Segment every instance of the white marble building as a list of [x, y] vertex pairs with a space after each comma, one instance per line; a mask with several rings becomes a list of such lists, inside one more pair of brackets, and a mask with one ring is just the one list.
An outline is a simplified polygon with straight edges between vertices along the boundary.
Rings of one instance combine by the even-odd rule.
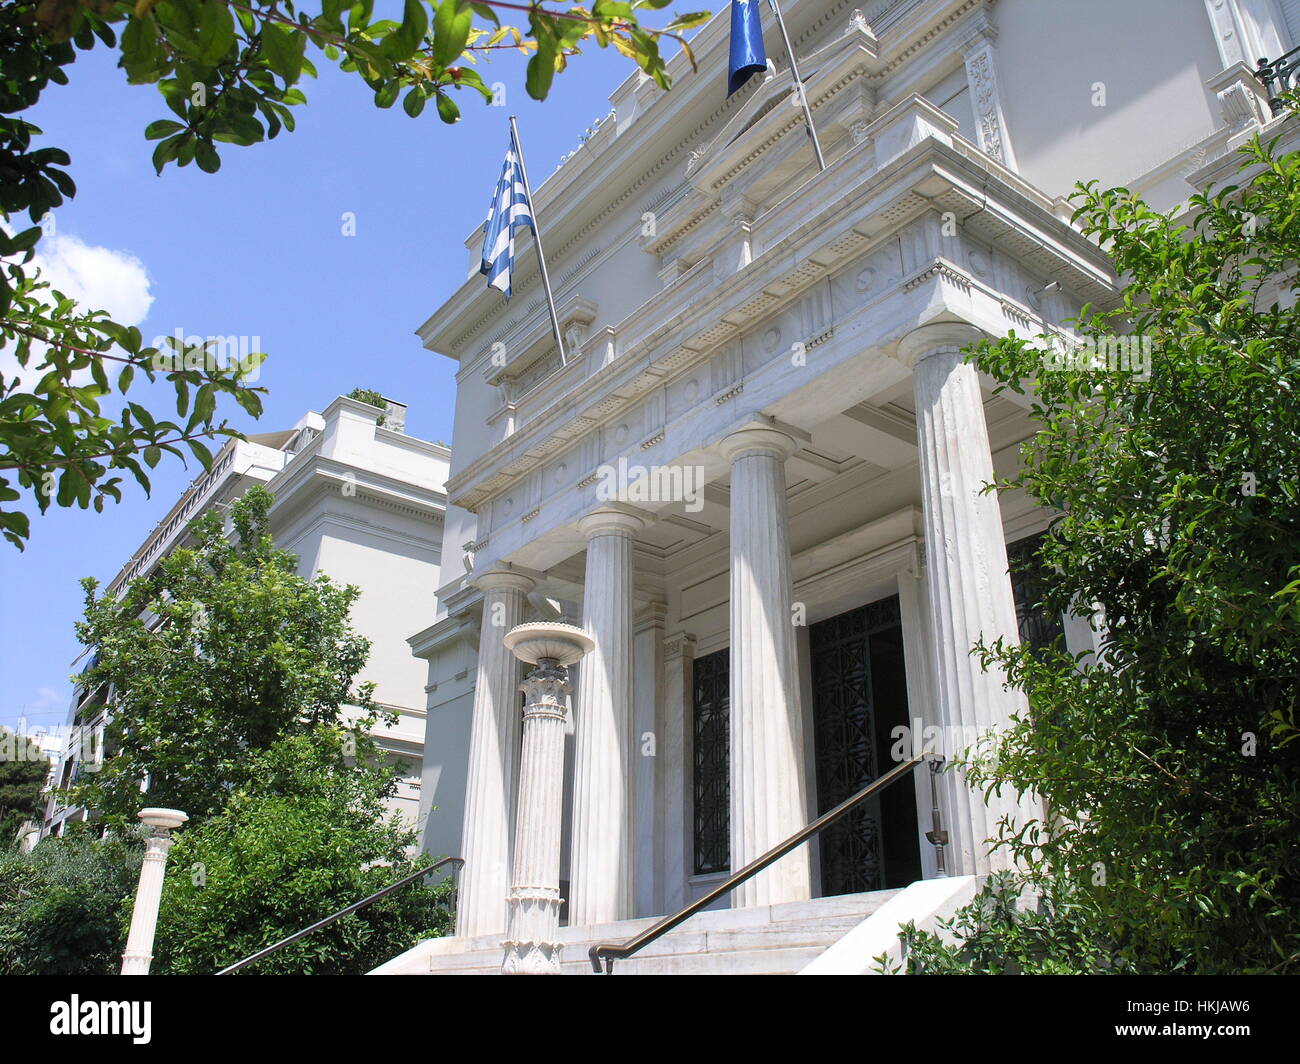
[[[612, 113], [536, 192], [569, 360], [559, 364], [528, 238], [522, 240], [509, 304], [476, 273], [482, 235], [468, 233], [468, 277], [418, 330], [426, 349], [460, 363], [444, 551], [466, 557], [445, 571], [433, 623], [410, 640], [430, 669], [423, 798], [444, 814], [427, 820], [426, 849], [464, 856], [458, 935], [497, 936], [505, 929], [519, 744], [519, 666], [501, 640], [519, 621], [561, 615], [585, 628], [597, 645], [575, 672], [566, 766], [561, 885], [572, 927], [671, 912], [889, 767], [893, 729], [921, 723], [961, 734], [996, 723], [1021, 706], [967, 654], [976, 639], [1048, 634], [1060, 623], [1072, 650], [1088, 650], [1093, 636], [1085, 620], [1034, 615], [1032, 580], [1007, 568], [1050, 517], [1019, 498], [981, 494], [995, 470], [1011, 470], [1030, 427], [1023, 408], [991, 389], [957, 352], [975, 338], [1056, 328], [1087, 302], [1106, 304], [1117, 288], [1107, 257], [1070, 225], [1066, 198], [1077, 179], [1127, 185], [1167, 210], [1228, 168], [1227, 152], [1272, 116], [1250, 67], [1300, 44], [1300, 3], [1265, 0], [786, 0], [784, 8], [829, 166], [817, 172], [779, 40], [764, 7], [772, 74], [725, 99], [726, 10], [695, 38], [696, 72], [678, 55], [670, 94], [635, 74], [612, 93]], [[846, 827], [782, 861], [736, 893], [738, 908], [893, 887], [935, 876], [928, 782], [920, 772]], [[987, 872], [991, 810], [949, 774], [941, 794], [949, 873]]]
[[[103, 591], [111, 595], [188, 539], [190, 522], [208, 510], [222, 511], [254, 484], [263, 484], [276, 496], [269, 520], [276, 545], [299, 556], [299, 572], [308, 578], [319, 572], [362, 589], [350, 615], [354, 629], [372, 641], [370, 657], [357, 682], [375, 681], [375, 701], [399, 714], [395, 726], [381, 725], [373, 734], [382, 749], [410, 766], [390, 805], [416, 824], [420, 813], [420, 779], [425, 723], [424, 666], [411, 657], [405, 638], [419, 625], [438, 582], [449, 452], [446, 447], [404, 434], [405, 405], [390, 402], [387, 410], [339, 396], [320, 413], [309, 412], [291, 428], [228, 441], [216, 453], [211, 469], [197, 477]], [[57, 787], [64, 787], [102, 755], [104, 728], [113, 698], [108, 690], [76, 690], [70, 707], [66, 742], [53, 778]], [[59, 834], [67, 820], [85, 818], [85, 809], [63, 807], [51, 798], [42, 834]]]

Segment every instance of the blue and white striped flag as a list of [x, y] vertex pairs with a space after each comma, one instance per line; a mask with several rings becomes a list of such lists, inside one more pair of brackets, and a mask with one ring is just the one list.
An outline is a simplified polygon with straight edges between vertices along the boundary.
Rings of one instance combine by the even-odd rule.
[[515, 244], [514, 236], [517, 227], [526, 226], [536, 234], [534, 222], [521, 162], [521, 154], [512, 128], [509, 147], [484, 227], [484, 240], [480, 272], [488, 277], [488, 284], [501, 290], [508, 301], [511, 294], [511, 281]]

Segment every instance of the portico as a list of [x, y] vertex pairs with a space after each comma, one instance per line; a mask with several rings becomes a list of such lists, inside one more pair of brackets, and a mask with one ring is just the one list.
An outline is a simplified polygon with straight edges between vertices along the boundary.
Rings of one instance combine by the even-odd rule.
[[[899, 744], [911, 751], [917, 727], [965, 737], [1004, 721], [1020, 707], [966, 650], [979, 639], [1017, 638], [1017, 606], [1008, 572], [1006, 542], [1039, 519], [1013, 507], [1006, 522], [996, 499], [981, 490], [1023, 423], [1018, 407], [988, 396], [959, 350], [980, 335], [971, 324], [943, 320], [910, 331], [893, 348], [897, 382], [885, 394], [801, 427], [757, 411], [717, 430], [715, 439], [689, 456], [707, 473], [702, 508], [688, 515], [683, 500], [643, 500], [636, 506], [592, 499], [589, 512], [531, 542], [482, 576], [485, 610], [535, 587], [592, 637], [595, 649], [580, 665], [570, 706], [569, 833], [562, 873], [570, 926], [590, 926], [668, 911], [801, 828], [834, 799], [840, 775], [859, 786], [892, 767]], [[929, 824], [928, 780], [917, 778], [915, 795], [873, 811], [847, 836], [804, 847], [735, 893], [734, 906], [782, 904], [864, 884], [892, 884], [891, 868], [934, 875], [934, 853], [921, 839]], [[989, 805], [953, 774], [941, 778], [949, 873], [986, 872], [998, 863], [985, 844], [1016, 802]], [[493, 816], [498, 840], [511, 792], [495, 758], [472, 759], [465, 843], [485, 833], [475, 816]], [[521, 614], [509, 614], [501, 627], [481, 628], [478, 706], [518, 682], [515, 663], [493, 648]], [[484, 907], [504, 915], [508, 880], [465, 875], [461, 913]], [[861, 636], [828, 631], [857, 621], [866, 618]], [[852, 437], [861, 441], [857, 455], [833, 447]], [[822, 849], [838, 846], [833, 873]], [[489, 778], [500, 800], [480, 797]]]

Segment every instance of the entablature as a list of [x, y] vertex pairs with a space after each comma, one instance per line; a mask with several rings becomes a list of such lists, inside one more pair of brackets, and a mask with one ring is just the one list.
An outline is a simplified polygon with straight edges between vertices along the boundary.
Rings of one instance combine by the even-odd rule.
[[[1055, 204], [976, 149], [947, 140], [935, 125], [933, 106], [914, 97], [881, 118], [890, 121], [767, 213], [754, 229], [756, 259], [719, 285], [707, 260], [701, 261], [611, 330], [615, 357], [582, 380], [565, 381], [565, 389], [543, 388], [546, 405], [515, 434], [479, 457], [449, 482], [450, 501], [475, 513], [512, 483], [573, 446], [657, 387], [716, 354], [721, 346], [780, 311], [836, 269], [850, 265], [925, 213], [960, 220], [963, 232], [1026, 264], [1029, 275], [1054, 280], [1081, 300], [1104, 305], [1113, 295], [1113, 273], [1102, 251], [1053, 214]], [[930, 270], [945, 270], [941, 248], [921, 241], [910, 249], [904, 275], [891, 282], [900, 292]], [[736, 371], [697, 397], [699, 402], [720, 405], [745, 388], [745, 366], [737, 362]], [[567, 465], [571, 480], [580, 485], [595, 465], [580, 452]], [[1005, 305], [1033, 318], [1035, 309], [1023, 306], [1024, 292], [1006, 292]], [[831, 319], [800, 340], [807, 345], [836, 323]], [[902, 146], [902, 152], [879, 166], [879, 156]]]

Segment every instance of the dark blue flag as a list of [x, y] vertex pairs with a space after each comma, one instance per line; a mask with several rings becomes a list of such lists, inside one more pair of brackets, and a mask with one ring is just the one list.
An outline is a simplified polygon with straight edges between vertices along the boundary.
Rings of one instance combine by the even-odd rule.
[[728, 79], [728, 96], [734, 94], [754, 73], [766, 73], [767, 67], [759, 5], [760, 0], [731, 0], [731, 28]]

